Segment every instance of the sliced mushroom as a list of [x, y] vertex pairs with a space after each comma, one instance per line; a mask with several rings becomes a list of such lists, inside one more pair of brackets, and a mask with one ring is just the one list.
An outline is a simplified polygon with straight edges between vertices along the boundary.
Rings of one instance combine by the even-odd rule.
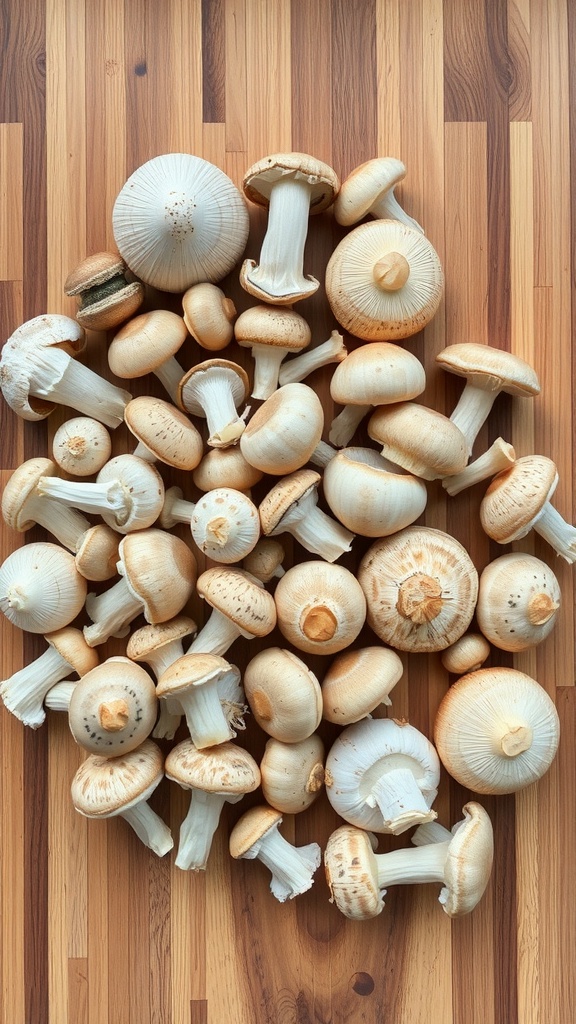
[[129, 276], [127, 265], [118, 253], [110, 252], [98, 252], [87, 257], [70, 272], [64, 284], [65, 295], [77, 297], [78, 307], [76, 318], [83, 328], [100, 331], [105, 331], [115, 327], [135, 314], [144, 301], [145, 289], [142, 283]]

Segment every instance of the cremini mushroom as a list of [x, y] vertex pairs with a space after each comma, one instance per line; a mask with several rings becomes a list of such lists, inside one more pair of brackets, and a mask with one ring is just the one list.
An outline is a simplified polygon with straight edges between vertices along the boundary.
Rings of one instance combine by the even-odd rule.
[[187, 336], [187, 329], [183, 318], [174, 312], [164, 309], [156, 309], [138, 315], [127, 322], [115, 335], [108, 348], [108, 361], [110, 369], [116, 376], [125, 379], [136, 379], [152, 373], [158, 378], [173, 402], [177, 402], [178, 386], [184, 372], [176, 357]]
[[315, 293], [320, 283], [314, 278], [303, 274], [304, 252], [308, 228], [309, 215], [322, 212], [331, 205], [340, 187], [338, 176], [330, 166], [307, 154], [294, 152], [269, 155], [252, 165], [244, 175], [243, 184], [244, 193], [251, 202], [268, 208], [268, 221], [266, 233], [261, 247], [259, 263], [252, 259], [246, 259], [242, 265], [240, 280], [243, 288], [261, 301], [278, 305], [294, 303]]
[[204, 281], [193, 285], [184, 292], [182, 300], [184, 322], [190, 334], [202, 348], [212, 351], [219, 351], [226, 347], [233, 339], [233, 323], [237, 312], [233, 300], [226, 297], [221, 289], [212, 282]]
[[511, 467], [495, 476], [489, 485], [480, 506], [480, 519], [482, 527], [490, 538], [501, 544], [506, 544], [524, 537], [533, 529], [560, 555], [570, 563], [576, 562], [576, 527], [567, 523], [551, 503], [551, 499], [558, 483], [558, 472], [555, 464], [550, 458], [540, 455], [529, 455], [518, 458]]
[[189, 525], [192, 536], [197, 546], [205, 555], [222, 564], [232, 564], [240, 561], [252, 550], [260, 536], [260, 521], [257, 507], [244, 493], [227, 487], [215, 488], [202, 495], [196, 502], [190, 502], [183, 497], [181, 489], [175, 486], [167, 490], [159, 522], [164, 529], [171, 529], [178, 521]]
[[305, 465], [319, 444], [324, 424], [324, 414], [322, 404], [317, 394], [308, 385], [301, 383], [291, 383], [279, 388], [267, 399], [251, 417], [240, 440], [242, 454], [249, 463], [264, 473], [281, 476], [291, 473]]
[[196, 427], [182, 411], [172, 404], [161, 399], [148, 396], [139, 396], [128, 403], [124, 411], [124, 418], [126, 425], [138, 443], [132, 454], [151, 462], [159, 461], [174, 468], [189, 471], [195, 469], [203, 456], [203, 440]]
[[0, 388], [7, 403], [22, 419], [35, 421], [45, 419], [57, 405], [63, 405], [102, 422], [112, 429], [122, 423], [124, 407], [132, 396], [127, 392], [117, 387], [74, 358], [85, 346], [85, 331], [75, 320], [61, 314], [44, 314], [25, 322], [4, 343], [0, 359]]
[[429, 481], [455, 475], [463, 470], [468, 460], [466, 440], [458, 428], [445, 416], [437, 410], [414, 402], [407, 401], [376, 407], [368, 422], [367, 430], [370, 437], [382, 447], [382, 455], [394, 464], [415, 475]]
[[336, 246], [327, 264], [325, 283], [327, 297], [334, 316], [344, 329], [365, 341], [393, 341], [409, 337], [423, 329], [434, 317], [443, 295], [444, 277], [440, 260], [433, 246], [420, 230], [395, 220], [383, 219], [362, 224], [352, 229]]
[[320, 560], [300, 562], [288, 569], [277, 584], [274, 596], [279, 629], [286, 640], [298, 649], [308, 653], [326, 655], [336, 654], [354, 641], [363, 627], [366, 615], [366, 599], [359, 583], [351, 571], [340, 565]]
[[[148, 624], [134, 631], [129, 638], [126, 649], [126, 655], [133, 661], [146, 663], [151, 669], [157, 680], [168, 667], [184, 654], [183, 639], [197, 632], [196, 622], [188, 616], [178, 615], [164, 623]], [[181, 722], [183, 713], [180, 703], [176, 700], [159, 699], [159, 716], [152, 732], [153, 738], [173, 739]]]
[[204, 455], [201, 461], [192, 474], [193, 482], [200, 491], [205, 492], [221, 487], [229, 487], [246, 493], [262, 479], [263, 472], [250, 464], [245, 458], [239, 445], [222, 448], [211, 448]]
[[218, 826], [225, 803], [237, 803], [246, 794], [255, 791], [260, 783], [260, 771], [257, 763], [248, 751], [229, 741], [203, 750], [197, 750], [191, 740], [184, 740], [175, 746], [167, 755], [165, 769], [167, 777], [184, 788], [190, 790], [190, 805], [180, 828], [178, 851], [175, 863], [179, 869], [197, 871], [206, 869], [214, 835]]
[[301, 351], [309, 345], [311, 340], [311, 330], [305, 319], [294, 310], [267, 304], [260, 304], [247, 309], [238, 316], [234, 328], [234, 336], [239, 346], [250, 348], [254, 361], [253, 385], [251, 395], [258, 400], [266, 400], [277, 389], [281, 363], [288, 354]]
[[86, 257], [70, 273], [64, 282], [64, 291], [67, 296], [76, 296], [78, 304], [76, 319], [86, 329], [105, 331], [115, 327], [135, 314], [144, 301], [145, 289], [141, 282], [130, 277], [126, 263], [117, 252], [97, 252]]
[[516, 652], [534, 647], [543, 641], [554, 629], [561, 603], [561, 593], [558, 581], [553, 571], [545, 562], [531, 554], [520, 552], [510, 552], [499, 557], [487, 564], [480, 574], [476, 615], [479, 628], [490, 643], [501, 650]]
[[275, 537], [260, 537], [252, 551], [243, 559], [242, 568], [264, 584], [275, 578], [279, 579], [285, 572], [282, 564], [286, 555], [284, 547]]
[[367, 622], [379, 638], [398, 650], [416, 652], [440, 651], [454, 643], [467, 629], [473, 617], [478, 593], [478, 572], [463, 545], [448, 533], [429, 527], [411, 526], [389, 537], [376, 540], [363, 557], [358, 568], [358, 579], [367, 600]]
[[76, 742], [90, 753], [97, 753], [105, 757], [114, 757], [135, 749], [150, 735], [156, 720], [158, 707], [154, 683], [145, 669], [122, 655], [109, 658], [92, 668], [81, 677], [72, 693], [68, 710], [68, 719], [70, 730]]
[[98, 754], [89, 755], [78, 769], [71, 783], [72, 802], [76, 810], [85, 817], [95, 819], [119, 816], [126, 820], [141, 841], [161, 858], [173, 848], [173, 839], [169, 828], [149, 805], [148, 800], [164, 777], [164, 757], [159, 747], [149, 738], [136, 749], [113, 758], [105, 758]]
[[87, 583], [77, 570], [73, 554], [57, 544], [40, 541], [23, 545], [12, 552], [0, 566], [0, 609], [11, 623], [28, 632], [46, 634], [66, 626], [74, 620], [81, 610], [86, 600]]
[[198, 156], [186, 153], [165, 153], [148, 160], [131, 174], [116, 197], [112, 213], [112, 227], [117, 248], [134, 274], [144, 282], [163, 291], [178, 293], [199, 282], [217, 282], [224, 278], [234, 266], [245, 248], [249, 227], [248, 209], [242, 195], [229, 177], [216, 165]]
[[334, 205], [334, 215], [337, 223], [348, 227], [357, 223], [368, 215], [380, 219], [395, 219], [420, 231], [424, 231], [416, 220], [406, 213], [395, 196], [395, 187], [405, 178], [406, 168], [403, 162], [393, 157], [376, 157], [364, 162], [352, 170], [342, 184]]
[[156, 691], [158, 698], [178, 701], [184, 713], [189, 733], [196, 749], [202, 749], [226, 742], [236, 736], [236, 729], [244, 727], [243, 714], [246, 709], [240, 684], [241, 675], [239, 669], [221, 657], [211, 654], [194, 653], [186, 654], [174, 661], [163, 671], [158, 680]]
[[381, 537], [390, 535], [412, 524], [423, 512], [427, 504], [428, 494], [426, 485], [422, 479], [400, 470], [373, 449], [362, 447], [348, 447], [342, 449], [328, 461], [322, 480], [324, 496], [329, 507], [340, 522], [353, 533], [368, 537]]
[[332, 363], [340, 363], [348, 356], [348, 350], [344, 343], [343, 335], [338, 330], [332, 330], [330, 337], [324, 342], [307, 349], [300, 354], [284, 361], [280, 368], [278, 381], [281, 387], [289, 383], [300, 382], [317, 370]]
[[464, 634], [455, 642], [441, 652], [440, 659], [443, 666], [448, 672], [459, 676], [475, 670], [481, 667], [490, 655], [490, 645], [485, 637], [480, 633], [469, 632]]
[[177, 403], [183, 410], [194, 415], [206, 418], [208, 431], [208, 445], [217, 448], [226, 447], [237, 443], [245, 429], [245, 418], [248, 408], [239, 416], [238, 407], [245, 402], [249, 389], [249, 382], [245, 370], [238, 364], [232, 361], [220, 358], [214, 358], [197, 364], [184, 374], [178, 386]]
[[328, 752], [325, 767], [325, 782], [328, 799], [335, 811], [350, 824], [378, 833], [400, 834], [413, 826], [437, 818], [432, 806], [436, 797], [440, 776], [440, 763], [433, 745], [420, 731], [410, 724], [389, 719], [365, 718], [342, 729]]
[[292, 743], [307, 739], [319, 726], [322, 715], [322, 699], [320, 685], [317, 678], [304, 662], [292, 652], [278, 647], [268, 647], [255, 655], [246, 666], [243, 679], [246, 698], [256, 721], [266, 734], [284, 742]]
[[486, 451], [476, 459], [466, 465], [464, 469], [455, 475], [442, 478], [442, 485], [450, 496], [455, 496], [463, 490], [496, 475], [500, 472], [511, 467], [514, 463], [516, 456], [514, 447], [499, 436]]
[[321, 686], [324, 719], [342, 726], [349, 725], [362, 719], [381, 706], [391, 704], [389, 694], [403, 675], [404, 667], [401, 659], [395, 651], [380, 645], [374, 645], [353, 650], [345, 650], [336, 657], [324, 675]]
[[112, 444], [109, 432], [103, 424], [93, 418], [79, 416], [64, 421], [55, 432], [52, 443], [52, 452], [55, 463], [65, 472], [74, 477], [90, 476], [99, 472], [112, 455]]
[[236, 639], [241, 636], [248, 640], [269, 635], [276, 625], [276, 608], [274, 598], [266, 591], [261, 583], [244, 570], [231, 566], [215, 566], [204, 571], [198, 578], [196, 588], [199, 595], [212, 609], [208, 619], [186, 653], [209, 653], [223, 656]]
[[498, 795], [516, 792], [541, 778], [548, 770], [556, 755], [559, 739], [559, 718], [553, 701], [544, 688], [535, 679], [516, 669], [498, 666], [490, 668], [480, 668], [461, 677], [446, 692], [439, 705], [434, 726], [434, 741], [440, 758], [447, 772], [463, 786], [477, 793]]
[[315, 873], [321, 862], [321, 847], [315, 842], [297, 847], [286, 840], [279, 831], [279, 826], [283, 820], [280, 812], [266, 804], [259, 804], [246, 811], [235, 824], [230, 834], [229, 849], [231, 856], [235, 859], [259, 859], [271, 873], [270, 888], [273, 895], [281, 902], [291, 899], [310, 889], [313, 884]]
[[291, 533], [306, 550], [320, 556], [329, 562], [334, 562], [351, 548], [354, 535], [339, 522], [325, 513], [318, 505], [318, 488], [322, 476], [314, 470], [302, 469], [280, 479], [268, 492], [258, 507], [263, 535], [270, 536], [287, 532]]
[[324, 745], [321, 738], [316, 732], [299, 742], [287, 742], [271, 737], [267, 740], [260, 764], [262, 792], [265, 800], [270, 806], [284, 814], [295, 814], [306, 810], [318, 797], [322, 791], [324, 783]]
[[38, 484], [43, 477], [56, 475], [57, 469], [56, 464], [47, 458], [37, 457], [25, 461], [9, 477], [2, 494], [1, 510], [4, 521], [11, 529], [20, 532], [26, 532], [36, 525], [40, 525], [70, 551], [74, 552], [91, 524], [81, 513], [71, 508], [63, 507], [58, 501], [37, 492]]

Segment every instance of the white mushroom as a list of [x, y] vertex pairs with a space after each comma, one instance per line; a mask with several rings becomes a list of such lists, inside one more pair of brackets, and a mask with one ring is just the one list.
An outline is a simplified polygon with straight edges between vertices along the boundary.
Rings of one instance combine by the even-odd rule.
[[208, 432], [208, 445], [219, 449], [237, 443], [245, 430], [245, 419], [248, 409], [238, 416], [238, 408], [246, 399], [249, 388], [248, 378], [244, 369], [235, 362], [219, 358], [214, 358], [195, 365], [183, 376], [178, 385], [177, 404], [185, 411], [197, 416], [206, 417]]
[[79, 512], [71, 508], [64, 507], [57, 501], [38, 492], [38, 484], [44, 476], [55, 476], [57, 467], [54, 462], [45, 458], [37, 457], [25, 461], [10, 476], [3, 491], [1, 508], [4, 521], [10, 528], [19, 532], [26, 532], [36, 525], [40, 525], [56, 538], [62, 546], [74, 553], [92, 524]]
[[350, 550], [354, 535], [339, 522], [326, 514], [318, 505], [318, 486], [321, 480], [320, 474], [313, 470], [301, 469], [277, 481], [259, 505], [259, 510], [262, 532], [267, 537], [287, 532], [291, 533], [306, 550], [318, 555], [331, 563]]
[[184, 499], [180, 487], [168, 488], [159, 522], [163, 528], [170, 529], [179, 522], [189, 525], [192, 536], [198, 548], [210, 558], [222, 564], [231, 564], [241, 561], [254, 547], [260, 535], [260, 521], [257, 508], [251, 500], [241, 492], [228, 487], [221, 487], [210, 490], [195, 502]]
[[291, 383], [279, 388], [265, 401], [249, 420], [240, 439], [240, 448], [247, 462], [264, 473], [281, 476], [291, 473], [305, 465], [316, 449], [321, 439], [324, 422], [324, 414], [321, 401], [312, 388], [303, 383]]
[[262, 794], [270, 806], [284, 814], [295, 814], [306, 810], [318, 797], [322, 791], [324, 783], [324, 744], [317, 732], [304, 739], [296, 742], [287, 742], [271, 737], [267, 740], [260, 765]]
[[169, 665], [159, 677], [156, 692], [160, 699], [176, 700], [182, 709], [194, 747], [198, 750], [218, 745], [236, 737], [236, 730], [244, 727], [243, 715], [246, 709], [240, 682], [241, 675], [239, 669], [221, 657], [211, 654], [193, 653], [184, 655]]
[[58, 545], [42, 541], [23, 545], [11, 553], [0, 566], [0, 609], [14, 625], [28, 632], [46, 634], [66, 626], [78, 615], [86, 600], [87, 583], [77, 570], [73, 554]]
[[323, 489], [326, 502], [339, 521], [353, 533], [368, 537], [383, 537], [395, 533], [412, 524], [423, 512], [427, 504], [428, 494], [426, 485], [422, 479], [400, 470], [373, 449], [360, 447], [348, 447], [342, 449], [328, 461], [323, 477]]
[[208, 653], [223, 656], [236, 639], [241, 636], [248, 640], [269, 635], [276, 625], [276, 608], [274, 598], [266, 591], [261, 583], [245, 571], [231, 566], [215, 566], [204, 571], [198, 578], [196, 588], [198, 594], [213, 608], [208, 619], [186, 653]]
[[318, 728], [322, 715], [322, 696], [318, 679], [303, 661], [292, 652], [276, 647], [269, 647], [257, 653], [248, 663], [244, 673], [244, 688], [247, 701], [257, 723], [267, 735], [288, 743], [295, 743], [307, 739]]
[[75, 477], [90, 476], [99, 472], [111, 456], [112, 446], [110, 434], [104, 425], [91, 417], [74, 417], [63, 422], [54, 434], [52, 445], [53, 458], [57, 465], [65, 472]]
[[300, 382], [317, 370], [334, 362], [338, 364], [347, 357], [348, 351], [344, 343], [343, 335], [338, 330], [333, 330], [330, 336], [325, 342], [307, 349], [300, 354], [283, 362], [280, 368], [279, 377], [279, 385], [283, 386], [289, 383]]
[[543, 641], [552, 631], [556, 622], [561, 603], [561, 593], [559, 583], [552, 569], [543, 561], [531, 554], [519, 552], [510, 552], [499, 557], [487, 564], [480, 574], [476, 615], [479, 628], [490, 643], [502, 650], [516, 652], [532, 648]]
[[270, 890], [281, 903], [311, 889], [314, 874], [321, 862], [321, 847], [315, 842], [296, 848], [284, 838], [278, 830], [283, 818], [280, 812], [266, 805], [258, 805], [247, 810], [236, 823], [230, 834], [229, 845], [230, 854], [233, 858], [258, 859], [266, 866], [271, 873]]
[[334, 215], [337, 222], [344, 226], [350, 226], [357, 223], [367, 215], [380, 219], [396, 219], [420, 231], [424, 231], [416, 220], [408, 215], [400, 205], [395, 195], [395, 188], [406, 176], [406, 167], [399, 159], [391, 157], [376, 157], [365, 162], [353, 169], [342, 184], [334, 205]]
[[351, 571], [340, 565], [320, 560], [297, 563], [285, 572], [279, 581], [274, 594], [279, 629], [286, 640], [298, 649], [308, 653], [330, 655], [341, 651], [355, 640], [363, 627], [366, 615], [366, 599], [359, 583]]

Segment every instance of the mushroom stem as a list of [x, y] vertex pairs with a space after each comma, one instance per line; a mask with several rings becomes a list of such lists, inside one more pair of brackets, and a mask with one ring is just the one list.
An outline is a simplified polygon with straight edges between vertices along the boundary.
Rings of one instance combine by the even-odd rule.
[[51, 710], [59, 712], [67, 712], [69, 708], [71, 696], [77, 684], [76, 681], [66, 680], [61, 680], [52, 686], [47, 693], [44, 699], [44, 703], [45, 707]]
[[313, 348], [305, 351], [292, 359], [283, 362], [279, 374], [279, 382], [280, 386], [290, 383], [300, 382], [317, 369], [334, 362], [342, 362], [348, 353], [344, 343], [343, 335], [338, 330], [333, 330], [329, 339]]
[[314, 873], [320, 864], [321, 856], [320, 848], [316, 842], [296, 848], [282, 836], [276, 824], [243, 856], [249, 859], [257, 858], [268, 868], [272, 875], [270, 886], [272, 892], [277, 899], [282, 902], [308, 890], [312, 886]]
[[66, 507], [60, 502], [51, 499], [47, 496], [39, 494], [35, 496], [30, 496], [26, 504], [26, 516], [31, 518], [56, 538], [62, 546], [75, 554], [83, 536], [91, 526], [90, 522], [78, 511], [74, 508]]
[[332, 460], [337, 453], [335, 449], [329, 444], [321, 440], [313, 451], [309, 461], [314, 465], [321, 468], [325, 468], [328, 463]]
[[51, 644], [46, 651], [31, 663], [16, 672], [8, 679], [0, 682], [0, 697], [7, 709], [26, 725], [34, 729], [39, 727], [45, 721], [44, 699], [49, 690], [70, 671], [70, 666]]
[[197, 653], [208, 653], [220, 656], [224, 655], [233, 642], [242, 634], [235, 623], [217, 609], [213, 608], [208, 619], [186, 652], [186, 654]]
[[494, 730], [492, 748], [495, 754], [510, 758], [514, 758], [531, 748], [533, 739], [533, 730], [529, 725], [523, 722], [503, 722]]
[[442, 481], [442, 485], [450, 496], [454, 496], [466, 488], [495, 475], [499, 472], [510, 468], [515, 460], [515, 448], [499, 436], [493, 443], [488, 450], [467, 466], [460, 473], [446, 477]]
[[141, 600], [134, 596], [125, 579], [121, 577], [111, 588], [99, 595], [91, 593], [86, 600], [86, 610], [93, 624], [89, 626], [85, 626], [83, 631], [86, 641], [91, 648], [106, 641], [112, 636], [125, 636], [133, 619], [142, 612], [143, 605]]
[[329, 435], [329, 441], [337, 447], [345, 447], [353, 436], [362, 420], [373, 408], [371, 405], [354, 405], [350, 404], [344, 406], [340, 413], [332, 420]]
[[149, 848], [161, 858], [172, 849], [174, 844], [170, 829], [154, 810], [150, 807], [146, 800], [142, 800], [134, 805], [123, 810], [119, 815], [127, 821], [143, 844]]
[[174, 356], [166, 360], [154, 369], [154, 372], [175, 405], [178, 405], [178, 397], [179, 391], [178, 386], [184, 374], [184, 370]]
[[230, 725], [221, 702], [216, 679], [192, 688], [178, 697], [185, 715], [189, 732], [195, 747], [199, 749], [217, 745], [231, 739], [235, 734]]
[[393, 187], [384, 192], [379, 199], [374, 202], [370, 207], [370, 214], [377, 219], [392, 219], [400, 221], [413, 227], [417, 230], [423, 233], [423, 229], [417, 221], [405, 212], [395, 196]]
[[[115, 386], [61, 350], [47, 350], [46, 361], [37, 357], [34, 385], [34, 393], [38, 396], [58, 404], [66, 405], [87, 416], [92, 417], [113, 429], [123, 422], [124, 409], [131, 397], [129, 393]], [[55, 373], [55, 360], [57, 369]]]
[[469, 454], [470, 455], [479, 431], [486, 420], [501, 389], [488, 390], [478, 387], [467, 381], [459, 400], [450, 417], [451, 422], [457, 426], [467, 441]]
[[181, 490], [176, 487], [171, 487], [165, 493], [165, 497], [160, 519], [161, 526], [165, 529], [170, 529], [178, 523], [182, 523], [190, 526], [191, 518], [195, 507], [195, 503], [183, 498]]
[[319, 555], [328, 562], [334, 562], [344, 553], [350, 550], [355, 535], [349, 531], [340, 523], [326, 514], [317, 505], [317, 493], [314, 486], [295, 503], [282, 518], [280, 525], [280, 531], [288, 530], [306, 550]]
[[259, 266], [252, 265], [247, 274], [249, 282], [272, 301], [279, 296], [285, 299], [292, 295], [299, 298], [316, 292], [319, 285], [315, 279], [303, 275], [304, 251], [308, 228], [311, 188], [303, 176], [287, 174], [274, 183], [270, 195], [267, 231], [261, 247]]
[[533, 529], [550, 544], [557, 553], [570, 563], [576, 562], [576, 527], [567, 523], [561, 515], [550, 502], [546, 502], [540, 516], [534, 524]]
[[399, 768], [383, 773], [378, 777], [365, 801], [368, 806], [373, 807], [378, 806], [387, 830], [397, 836], [416, 824], [433, 821], [437, 814], [430, 807], [424, 796], [412, 771], [408, 768]]
[[229, 802], [236, 802], [242, 794], [238, 795], [235, 799], [220, 793], [208, 793], [198, 789], [192, 788], [189, 809], [180, 827], [178, 851], [175, 864], [178, 868], [185, 870], [205, 870], [212, 844], [213, 838], [219, 823], [223, 807], [227, 798]]
[[245, 422], [244, 417], [248, 410], [242, 416], [238, 415], [232, 391], [227, 380], [219, 375], [212, 375], [206, 372], [201, 381], [197, 381], [197, 388], [196, 399], [203, 408], [206, 418], [209, 435], [208, 444], [216, 448], [224, 447], [237, 443], [245, 428]]
[[382, 291], [389, 292], [394, 292], [400, 290], [406, 283], [410, 275], [410, 265], [406, 258], [400, 253], [396, 252], [389, 252], [379, 259], [374, 266], [373, 273], [375, 282]]
[[413, 848], [400, 849], [383, 854], [375, 854], [378, 874], [378, 888], [382, 889], [390, 885], [429, 883], [438, 882], [444, 883], [444, 870], [450, 844], [450, 840], [447, 839], [441, 842], [433, 842]]
[[251, 348], [254, 362], [252, 397], [258, 400], [266, 400], [277, 390], [279, 379], [279, 373], [282, 362], [286, 355], [286, 349], [263, 344], [252, 344]]
[[139, 458], [151, 463], [155, 463], [158, 459], [151, 450], [140, 440], [131, 453]]
[[120, 480], [115, 480], [105, 483], [78, 481], [70, 481], [54, 477], [42, 477], [39, 482], [38, 489], [39, 494], [49, 497], [65, 506], [71, 506], [91, 514], [99, 514], [103, 512], [110, 512], [121, 521], [122, 517], [127, 518], [129, 513], [131, 502], [130, 496]]

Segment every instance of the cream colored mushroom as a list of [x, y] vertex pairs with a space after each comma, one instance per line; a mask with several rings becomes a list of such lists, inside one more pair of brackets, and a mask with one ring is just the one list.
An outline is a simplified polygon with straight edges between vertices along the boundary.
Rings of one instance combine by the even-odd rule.
[[286, 554], [283, 545], [273, 537], [260, 537], [253, 550], [243, 559], [242, 568], [264, 584], [275, 578], [283, 576], [285, 571], [282, 565]]
[[270, 806], [284, 814], [295, 814], [307, 809], [318, 797], [322, 791], [324, 783], [324, 744], [317, 732], [299, 742], [287, 742], [271, 737], [267, 741], [260, 765], [262, 794]]
[[423, 231], [420, 225], [403, 210], [395, 195], [395, 188], [406, 176], [406, 167], [399, 159], [391, 157], [376, 157], [361, 164], [352, 170], [343, 183], [334, 204], [334, 215], [337, 222], [344, 226], [351, 226], [362, 220], [369, 213], [373, 218], [398, 220], [418, 230]]
[[323, 708], [323, 716], [326, 720], [342, 726], [354, 723], [369, 715], [380, 706], [391, 704], [389, 694], [403, 675], [404, 667], [399, 655], [391, 649], [381, 646], [370, 646], [350, 651], [344, 651], [336, 657], [326, 672], [321, 685]]
[[177, 404], [185, 411], [197, 416], [206, 417], [208, 432], [208, 445], [215, 448], [223, 448], [237, 443], [244, 432], [247, 409], [239, 416], [237, 409], [246, 399], [249, 388], [248, 378], [244, 369], [235, 362], [219, 358], [214, 358], [197, 364], [184, 374], [178, 385]]
[[[126, 649], [126, 655], [133, 661], [146, 663], [152, 670], [157, 680], [170, 665], [184, 655], [183, 638], [197, 632], [196, 622], [187, 616], [180, 615], [163, 623], [148, 624], [131, 633]], [[167, 699], [159, 699], [160, 712], [151, 736], [160, 739], [173, 739], [182, 719], [183, 711], [179, 701]]]
[[237, 312], [233, 300], [226, 297], [221, 289], [211, 282], [206, 281], [190, 286], [183, 295], [182, 301], [184, 321], [190, 334], [202, 348], [212, 351], [219, 351], [226, 347], [233, 339], [233, 323]]
[[248, 308], [241, 313], [235, 323], [234, 332], [235, 339], [240, 346], [250, 348], [254, 361], [252, 396], [258, 400], [266, 400], [277, 389], [279, 373], [282, 361], [290, 352], [299, 352], [308, 346], [311, 340], [310, 327], [301, 315], [291, 309], [263, 304]]
[[93, 526], [82, 535], [76, 549], [75, 560], [77, 571], [89, 581], [100, 582], [110, 579], [117, 574], [118, 550], [122, 535], [104, 523], [100, 523]]
[[348, 530], [366, 537], [381, 537], [390, 535], [412, 524], [423, 512], [427, 504], [428, 494], [426, 485], [422, 479], [400, 470], [373, 449], [358, 447], [348, 447], [342, 449], [328, 461], [322, 480], [325, 499], [332, 512]]
[[279, 481], [273, 486], [259, 505], [259, 512], [263, 535], [270, 536], [287, 532], [291, 533], [306, 550], [318, 555], [329, 562], [333, 562], [350, 550], [354, 535], [339, 522], [326, 514], [318, 505], [318, 486], [321, 480], [320, 474], [313, 470], [301, 469]]
[[248, 493], [252, 487], [262, 479], [263, 473], [248, 463], [241, 450], [240, 446], [230, 446], [225, 448], [212, 448], [205, 453], [200, 463], [193, 472], [192, 477], [194, 484], [200, 491], [205, 492], [221, 487], [229, 487], [241, 492]]
[[192, 741], [196, 749], [202, 749], [226, 742], [236, 736], [236, 729], [244, 727], [243, 716], [246, 706], [243, 702], [243, 693], [240, 685], [241, 671], [221, 657], [212, 654], [188, 653], [174, 661], [163, 671], [158, 680], [156, 692], [159, 699], [175, 700], [181, 705]]
[[75, 417], [65, 421], [56, 430], [52, 444], [53, 459], [61, 469], [73, 476], [89, 476], [99, 472], [111, 456], [112, 446], [110, 434], [104, 425], [91, 417]]
[[279, 629], [286, 640], [298, 649], [308, 653], [326, 655], [336, 654], [354, 641], [362, 629], [366, 615], [366, 599], [362, 589], [352, 572], [340, 565], [319, 560], [298, 563], [288, 569], [279, 581], [274, 594]]
[[553, 631], [561, 604], [561, 593], [558, 581], [553, 571], [545, 562], [530, 554], [519, 552], [510, 552], [491, 561], [481, 572], [476, 613], [479, 628], [490, 643], [501, 650], [516, 652], [532, 648], [542, 642]]
[[137, 445], [132, 454], [150, 462], [159, 461], [174, 468], [189, 471], [197, 467], [203, 455], [203, 443], [201, 435], [195, 426], [183, 412], [175, 406], [161, 399], [145, 396], [139, 396], [128, 403], [124, 411], [124, 418], [126, 425], [137, 441]]
[[140, 666], [122, 656], [109, 658], [93, 668], [82, 676], [72, 692], [68, 712], [68, 719], [71, 732], [76, 742], [91, 753], [97, 753], [104, 757], [113, 757], [133, 751], [150, 735], [156, 720], [158, 707], [154, 684], [148, 673]]
[[276, 608], [274, 598], [264, 588], [262, 584], [248, 573], [235, 567], [214, 566], [201, 574], [198, 578], [196, 589], [198, 593], [212, 608], [209, 617], [186, 653], [209, 653], [223, 656], [236, 639], [241, 636], [248, 640], [269, 635], [276, 625]]
[[56, 544], [41, 541], [27, 544], [15, 549], [4, 561], [0, 567], [0, 609], [9, 621], [19, 628], [32, 633], [47, 634], [68, 625], [79, 614], [86, 600], [87, 583], [77, 570], [73, 554]]
[[54, 476], [57, 470], [56, 464], [49, 459], [38, 457], [24, 461], [9, 477], [2, 494], [1, 510], [4, 521], [10, 528], [19, 532], [26, 532], [36, 525], [41, 526], [56, 538], [62, 546], [74, 552], [91, 525], [89, 521], [75, 509], [64, 507], [57, 501], [38, 492], [37, 488], [43, 477]]
[[324, 423], [323, 407], [316, 393], [307, 384], [293, 383], [279, 388], [260, 407], [249, 420], [240, 440], [240, 448], [246, 460], [262, 472], [278, 476], [284, 476], [297, 470], [307, 463], [320, 442]]
[[257, 653], [247, 664], [244, 674], [244, 687], [247, 701], [257, 723], [266, 734], [284, 742], [293, 743], [306, 739], [318, 728], [322, 715], [322, 697], [318, 679], [303, 661], [292, 652], [276, 647], [270, 647]]
[[228, 487], [215, 488], [204, 494], [194, 503], [184, 499], [180, 488], [175, 486], [167, 490], [159, 522], [164, 529], [171, 529], [178, 521], [189, 525], [192, 536], [198, 548], [211, 559], [223, 564], [231, 564], [241, 561], [254, 547], [260, 535], [260, 521], [257, 508], [245, 494]]
[[414, 402], [402, 402], [392, 405], [386, 405], [376, 408], [369, 420], [367, 428], [369, 436], [382, 446], [382, 455], [391, 462], [418, 477], [428, 480], [440, 479], [460, 473], [466, 465], [468, 458], [466, 440], [457, 427], [445, 416], [436, 410]]
[[183, 318], [175, 313], [165, 309], [155, 309], [132, 318], [117, 332], [108, 348], [108, 361], [110, 369], [116, 376], [125, 379], [136, 379], [152, 373], [158, 378], [173, 402], [177, 402], [178, 386], [184, 371], [175, 357], [187, 337], [187, 330]]
[[456, 641], [442, 651], [440, 658], [443, 667], [450, 673], [460, 676], [480, 668], [490, 655], [490, 645], [485, 637], [480, 633], [465, 633]]
[[463, 490], [487, 479], [506, 469], [510, 468], [514, 463], [516, 456], [514, 447], [499, 436], [492, 444], [489, 449], [472, 462], [468, 463], [463, 470], [452, 476], [444, 477], [441, 484], [450, 496], [455, 496]]
[[297, 848], [288, 842], [279, 831], [279, 826], [283, 820], [280, 812], [265, 804], [255, 806], [246, 811], [235, 824], [230, 834], [229, 843], [230, 854], [233, 858], [258, 859], [271, 871], [270, 890], [277, 900], [284, 902], [310, 889], [314, 880], [314, 875], [321, 862], [321, 847], [315, 842]]

